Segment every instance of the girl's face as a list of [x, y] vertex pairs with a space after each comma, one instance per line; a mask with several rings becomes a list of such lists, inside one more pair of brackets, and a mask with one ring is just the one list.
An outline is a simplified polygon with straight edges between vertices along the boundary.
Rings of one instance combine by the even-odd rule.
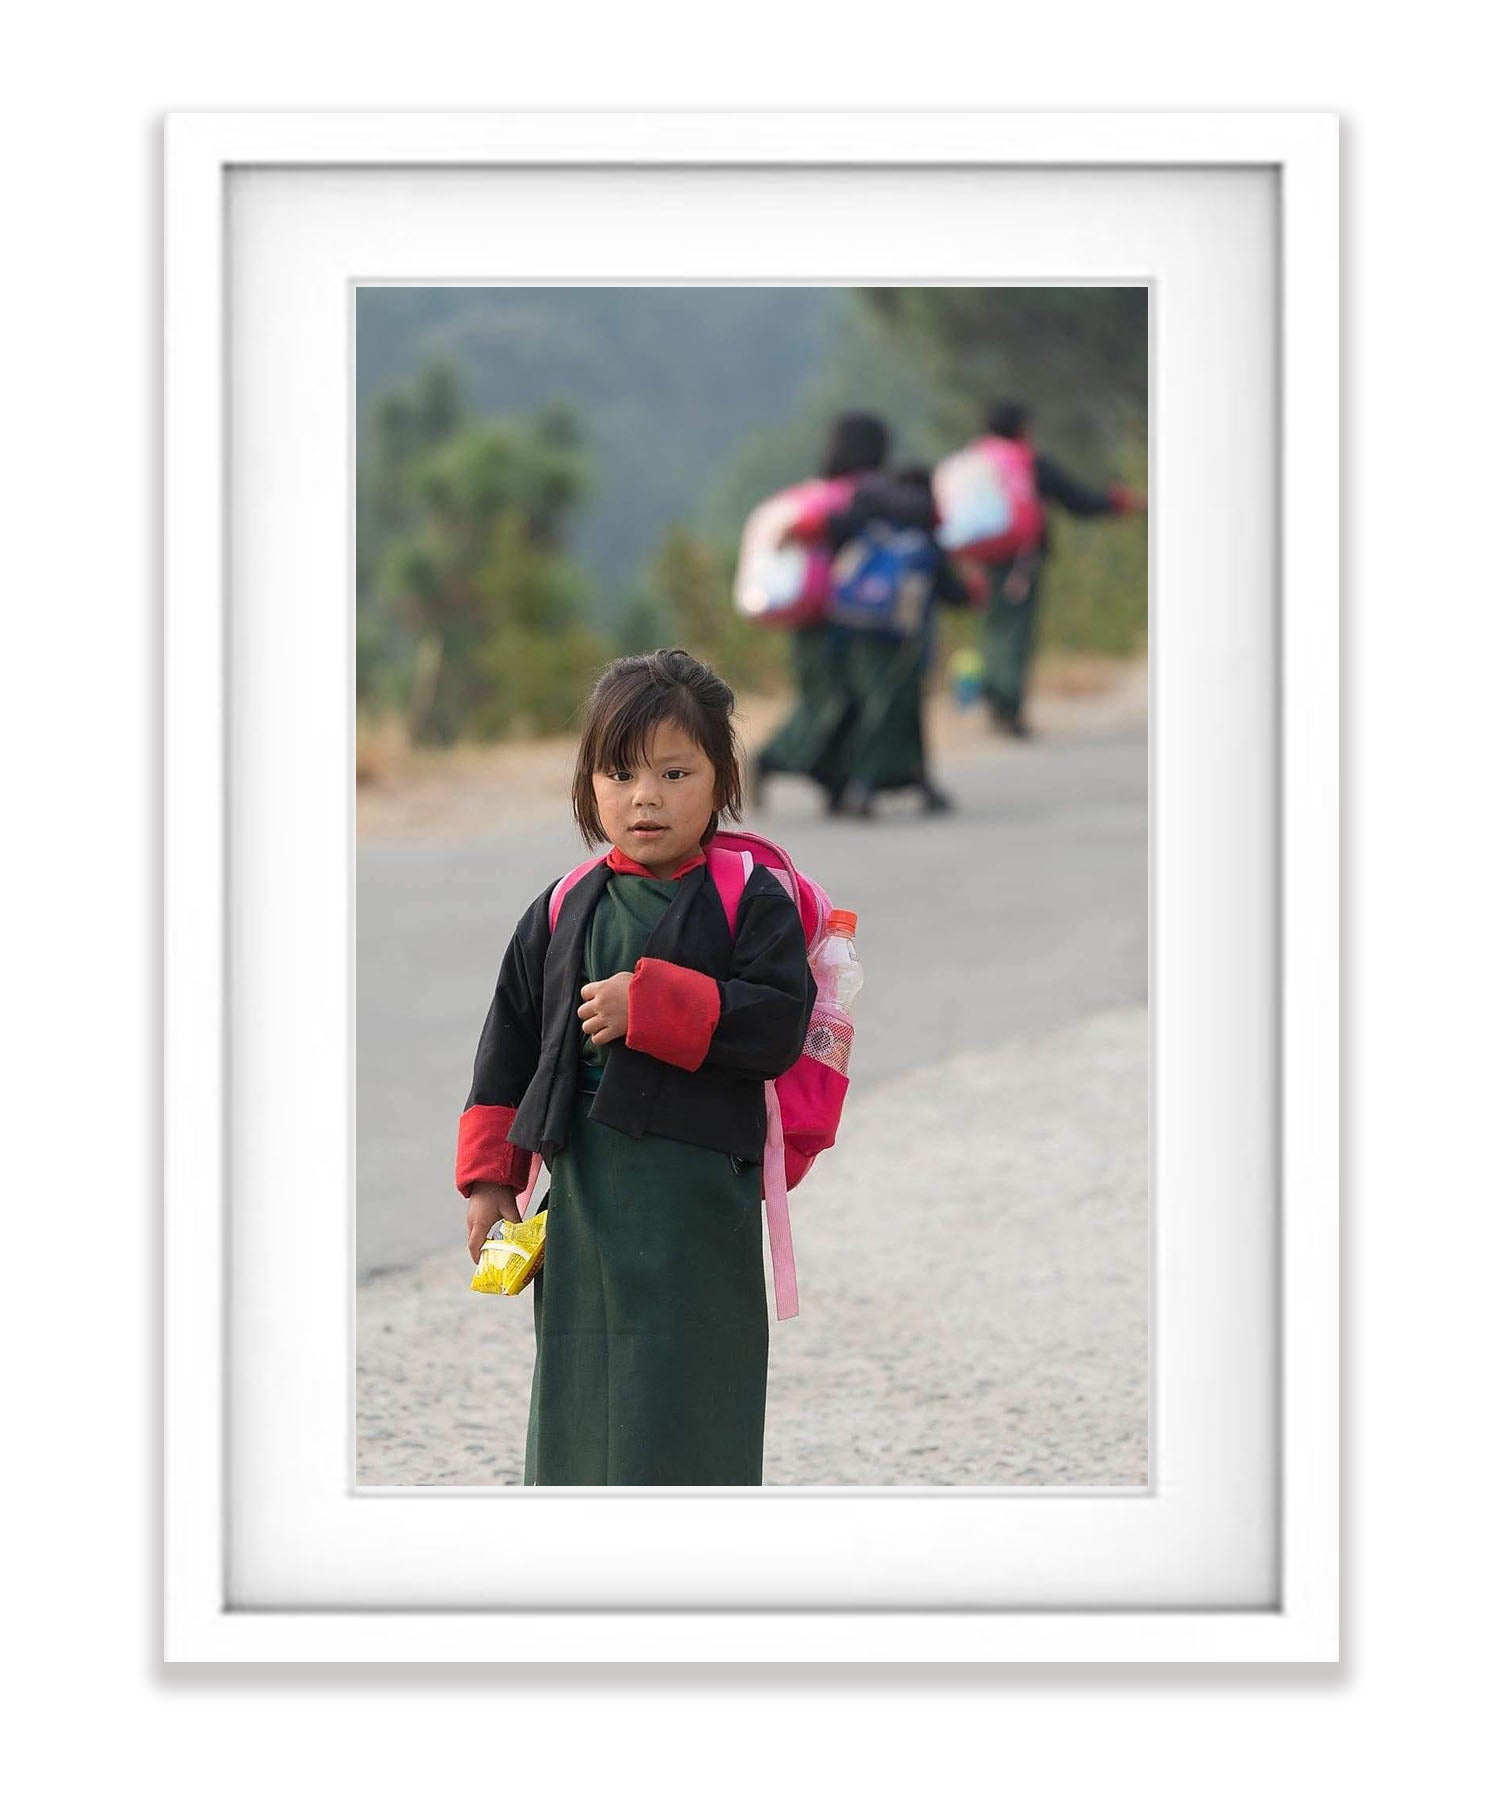
[[710, 759], [687, 732], [673, 722], [662, 722], [649, 735], [637, 768], [595, 771], [591, 780], [600, 821], [610, 843], [659, 877], [666, 877], [699, 850], [701, 839], [715, 811], [715, 773]]

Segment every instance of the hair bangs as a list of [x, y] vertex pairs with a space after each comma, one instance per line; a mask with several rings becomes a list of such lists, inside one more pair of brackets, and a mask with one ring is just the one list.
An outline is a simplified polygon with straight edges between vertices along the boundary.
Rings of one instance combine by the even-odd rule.
[[685, 688], [675, 686], [642, 690], [630, 696], [604, 721], [590, 774], [637, 768], [645, 759], [647, 746], [655, 730], [663, 724], [676, 724], [709, 754], [701, 708], [695, 706]]

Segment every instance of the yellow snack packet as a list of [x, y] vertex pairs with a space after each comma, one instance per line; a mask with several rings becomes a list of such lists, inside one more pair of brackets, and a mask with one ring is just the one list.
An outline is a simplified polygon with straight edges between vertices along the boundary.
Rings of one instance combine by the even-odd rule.
[[521, 1222], [502, 1221], [485, 1241], [470, 1284], [471, 1291], [518, 1295], [531, 1281], [542, 1264], [545, 1244], [546, 1212], [540, 1212]]

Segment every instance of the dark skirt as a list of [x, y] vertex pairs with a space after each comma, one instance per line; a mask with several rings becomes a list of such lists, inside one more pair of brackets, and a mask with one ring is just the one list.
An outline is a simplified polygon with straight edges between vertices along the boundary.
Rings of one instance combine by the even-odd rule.
[[586, 1094], [574, 1112], [570, 1141], [555, 1159], [548, 1201], [548, 1237], [543, 1269], [534, 1285], [536, 1348], [524, 1481], [537, 1485], [757, 1485], [761, 1483], [769, 1329], [762, 1252], [760, 1169], [712, 1150], [650, 1135], [635, 1139], [589, 1120]]
[[857, 708], [846, 736], [845, 773], [875, 791], [920, 785], [926, 778], [922, 718], [924, 641], [920, 635], [897, 639], [870, 632], [851, 633], [846, 676]]
[[1011, 599], [1005, 591], [1015, 563], [1004, 563], [989, 571], [990, 595], [980, 634], [983, 660], [982, 691], [992, 714], [998, 719], [1016, 721], [1024, 709], [1035, 646], [1041, 584], [1039, 568], [1021, 572], [1027, 581], [1020, 599]]
[[800, 774], [813, 779], [831, 795], [837, 795], [847, 777], [844, 754], [846, 734], [854, 712], [854, 699], [848, 684], [846, 635], [822, 625], [790, 632], [790, 669], [795, 692], [793, 709], [761, 751], [758, 760], [764, 774]]

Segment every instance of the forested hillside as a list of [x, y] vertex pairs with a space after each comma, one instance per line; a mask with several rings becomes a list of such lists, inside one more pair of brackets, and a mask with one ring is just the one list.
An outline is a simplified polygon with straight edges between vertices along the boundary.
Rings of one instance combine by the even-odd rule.
[[601, 623], [613, 620], [668, 523], [695, 517], [713, 473], [746, 435], [782, 421], [829, 357], [846, 296], [842, 290], [806, 288], [362, 288], [358, 300], [357, 378], [360, 417], [368, 422], [379, 396], [435, 359], [452, 362], [460, 376], [468, 407], [479, 415], [526, 414], [557, 400], [569, 404], [585, 423], [591, 470], [590, 491], [578, 509], [572, 547], [594, 582]]
[[[435, 743], [564, 728], [599, 664], [620, 652], [676, 641], [711, 659], [737, 687], [764, 687], [784, 670], [782, 637], [736, 618], [728, 594], [744, 516], [763, 496], [816, 470], [831, 417], [849, 407], [881, 412], [893, 429], [896, 460], [932, 462], [978, 430], [988, 403], [1004, 394], [1031, 402], [1039, 441], [1085, 482], [1146, 484], [1146, 293], [1141, 289], [483, 288], [362, 288], [357, 306], [358, 459], [357, 504], [358, 692], [362, 719], [393, 721], [408, 739]], [[1041, 636], [1051, 646], [1123, 655], [1140, 648], [1146, 625], [1146, 536], [1076, 528], [1059, 516]], [[975, 621], [965, 616], [944, 623], [950, 644], [966, 642]]]

